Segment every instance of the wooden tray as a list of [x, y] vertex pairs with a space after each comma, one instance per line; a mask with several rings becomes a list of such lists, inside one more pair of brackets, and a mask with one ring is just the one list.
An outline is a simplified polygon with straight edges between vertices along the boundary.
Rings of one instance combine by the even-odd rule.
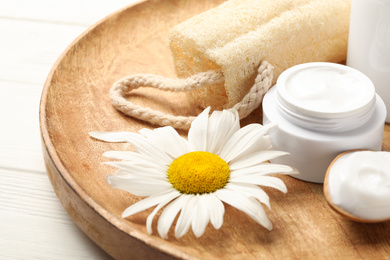
[[[243, 213], [227, 205], [223, 227], [219, 230], [208, 227], [204, 236], [198, 239], [190, 232], [181, 239], [176, 241], [171, 231], [168, 240], [160, 239], [154, 225], [154, 235], [148, 235], [145, 226], [146, 217], [152, 210], [143, 212], [123, 220], [120, 215], [126, 207], [140, 199], [122, 191], [111, 188], [105, 181], [105, 176], [114, 173], [115, 168], [99, 164], [106, 160], [101, 153], [110, 150], [123, 150], [123, 144], [113, 144], [96, 141], [88, 136], [89, 131], [134, 131], [151, 126], [127, 117], [116, 111], [110, 104], [108, 90], [115, 81], [128, 74], [149, 73], [175, 77], [174, 68], [168, 45], [167, 33], [170, 28], [184, 20], [219, 4], [223, 0], [155, 0], [118, 11], [91, 28], [82, 35], [62, 54], [49, 75], [43, 91], [40, 109], [40, 118], [44, 157], [49, 177], [56, 193], [65, 208], [80, 228], [103, 249], [117, 259], [169, 259], [173, 258], [196, 259], [342, 259], [382, 259], [390, 256], [390, 223], [366, 224], [351, 222], [334, 213], [325, 202], [321, 185], [304, 182], [287, 176], [282, 177], [290, 191], [286, 194], [270, 189], [266, 190], [271, 199], [272, 210], [266, 210], [274, 226], [274, 230], [269, 232], [253, 221]], [[198, 113], [200, 109], [192, 107], [182, 95], [144, 90], [134, 93], [131, 98], [136, 102], [175, 114], [189, 115]], [[383, 150], [389, 150], [389, 129], [386, 125]], [[250, 119], [261, 122], [261, 116], [255, 113]]]

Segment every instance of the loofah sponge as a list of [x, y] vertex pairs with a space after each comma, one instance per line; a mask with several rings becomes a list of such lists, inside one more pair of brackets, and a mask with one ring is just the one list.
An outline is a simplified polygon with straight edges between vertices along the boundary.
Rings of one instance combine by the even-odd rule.
[[350, 0], [230, 0], [215, 8], [194, 17], [172, 28], [169, 33], [170, 45], [178, 77], [188, 77], [197, 73], [212, 70], [222, 70], [226, 82], [191, 91], [190, 95], [198, 105], [205, 107], [210, 106], [216, 109], [228, 108], [239, 102], [252, 86], [259, 65], [262, 60], [268, 60], [274, 67], [274, 82], [281, 73], [288, 68], [297, 64], [315, 61], [342, 62], [346, 60], [350, 6]]

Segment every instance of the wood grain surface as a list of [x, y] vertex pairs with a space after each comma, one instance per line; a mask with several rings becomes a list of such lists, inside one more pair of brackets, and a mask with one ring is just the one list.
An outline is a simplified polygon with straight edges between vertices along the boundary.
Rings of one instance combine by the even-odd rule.
[[[171, 0], [155, 0], [122, 10], [112, 15], [91, 28], [75, 41], [63, 54], [53, 68], [44, 87], [40, 109], [41, 130], [46, 167], [53, 186], [65, 209], [83, 231], [102, 248], [116, 259], [169, 259], [173, 258], [194, 259], [382, 259], [390, 257], [390, 222], [372, 224], [356, 223], [342, 217], [331, 210], [325, 201], [321, 185], [305, 182], [286, 176], [280, 176], [287, 185], [289, 192], [285, 194], [272, 189], [264, 189], [270, 195], [272, 210], [265, 209], [274, 226], [273, 231], [267, 231], [243, 213], [227, 205], [222, 229], [214, 230], [209, 224], [204, 235], [198, 239], [190, 232], [178, 241], [170, 231], [168, 241], [158, 237], [155, 222], [153, 235], [147, 235], [145, 221], [151, 209], [122, 220], [121, 215], [123, 210], [141, 198], [110, 187], [105, 180], [105, 176], [114, 173], [116, 169], [100, 163], [108, 159], [101, 156], [105, 151], [126, 149], [123, 144], [115, 144], [100, 142], [89, 137], [88, 131], [136, 131], [144, 127], [154, 127], [125, 116], [114, 109], [110, 103], [108, 92], [114, 82], [124, 76], [136, 73], [150, 73], [165, 76], [175, 77], [174, 68], [168, 45], [167, 33], [172, 26], [219, 4], [223, 0]], [[155, 90], [142, 89], [133, 93], [130, 97], [134, 102], [177, 115], [194, 115], [202, 110], [189, 103], [184, 95], [159, 92]], [[389, 130], [386, 125], [383, 149], [389, 150]], [[245, 123], [253, 121], [262, 122], [258, 110]]]

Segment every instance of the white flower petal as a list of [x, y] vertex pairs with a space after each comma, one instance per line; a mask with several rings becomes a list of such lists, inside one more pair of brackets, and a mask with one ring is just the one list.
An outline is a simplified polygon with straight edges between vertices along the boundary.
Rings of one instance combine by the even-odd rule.
[[233, 181], [237, 177], [249, 175], [258, 175], [279, 174], [288, 174], [293, 173], [293, 169], [289, 166], [277, 164], [269, 163], [263, 163], [251, 166], [242, 168], [236, 170], [232, 169], [231, 170], [230, 180]]
[[272, 228], [272, 224], [266, 214], [260, 203], [255, 199], [247, 197], [239, 193], [226, 189], [221, 189], [215, 192], [216, 196], [224, 202], [244, 212], [245, 213], [258, 223], [265, 227], [266, 229], [271, 230]]
[[129, 183], [132, 184], [132, 183], [140, 185], [150, 183], [150, 184], [171, 186], [167, 178], [157, 178], [155, 175], [151, 174], [150, 175], [144, 174], [130, 174], [125, 170], [120, 169], [113, 175], [106, 175], [107, 181], [111, 181], [115, 180], [119, 182], [122, 181], [127, 184]]
[[271, 208], [269, 200], [269, 197], [264, 190], [257, 186], [252, 184], [240, 183], [229, 183], [224, 187], [227, 189], [231, 190], [235, 192], [238, 192], [242, 194], [247, 197], [252, 197], [258, 200], [269, 208]]
[[203, 199], [207, 201], [206, 207], [207, 205], [210, 217], [210, 221], [214, 228], [218, 229], [222, 226], [223, 222], [224, 212], [225, 214], [225, 208], [223, 204], [220, 199], [217, 198], [214, 193], [210, 193], [212, 194], [204, 194], [203, 197], [205, 198]]
[[233, 170], [255, 165], [278, 157], [289, 154], [289, 153], [281, 151], [267, 150], [258, 150], [255, 152], [250, 154], [245, 156], [246, 157], [238, 157], [233, 159], [229, 164], [230, 169]]
[[180, 214], [175, 227], [175, 236], [176, 238], [180, 238], [185, 234], [187, 233], [191, 225], [192, 219], [194, 212], [194, 207], [196, 204], [198, 199], [194, 196], [188, 196], [190, 197], [187, 202], [183, 207]]
[[266, 136], [258, 136], [258, 139], [253, 138], [251, 143], [248, 143], [247, 146], [246, 146], [241, 149], [239, 149], [233, 148], [232, 155], [231, 153], [232, 158], [229, 162], [229, 164], [233, 163], [233, 161], [236, 161], [244, 159], [251, 156], [259, 151], [271, 151], [272, 149], [272, 142], [269, 136], [265, 135]]
[[250, 124], [246, 126], [242, 128], [241, 128], [233, 134], [229, 140], [228, 139], [222, 148], [222, 149], [220, 153], [221, 157], [226, 160], [227, 155], [239, 144], [240, 144], [242, 139], [246, 137], [247, 139], [251, 139], [251, 137], [255, 135], [258, 130], [261, 129], [261, 125], [257, 124]]
[[127, 160], [131, 161], [133, 160], [137, 160], [143, 156], [138, 153], [133, 151], [108, 151], [103, 153], [103, 156], [111, 159], [120, 160]]
[[137, 196], [149, 196], [161, 193], [166, 191], [172, 188], [172, 185], [168, 181], [164, 181], [156, 179], [148, 178], [138, 178], [137, 176], [133, 176], [126, 174], [122, 174], [120, 169], [117, 174], [106, 176], [107, 183], [114, 188], [115, 188], [127, 191]]
[[133, 162], [127, 161], [114, 161], [110, 162], [105, 162], [101, 164], [110, 165], [116, 167], [128, 173], [129, 176], [133, 175], [137, 175], [141, 177], [142, 178], [143, 176], [148, 177], [155, 177], [162, 180], [167, 180], [167, 173], [168, 167], [166, 166], [162, 166], [158, 168], [156, 167], [148, 167], [148, 165], [139, 165]]
[[152, 234], [152, 222], [154, 217], [159, 210], [167, 204], [176, 198], [180, 196], [180, 193], [176, 190], [172, 190], [172, 191], [161, 196], [161, 203], [158, 204], [158, 205], [148, 217], [146, 222], [147, 232], [150, 234]]
[[126, 142], [126, 139], [129, 134], [134, 134], [130, 132], [104, 132], [98, 131], [96, 132], [90, 132], [89, 135], [94, 138], [102, 141], [109, 142]]
[[142, 129], [138, 132], [151, 140], [149, 141], [153, 143], [160, 147], [162, 147], [164, 151], [172, 157], [175, 158], [187, 153], [190, 152], [188, 141], [179, 135], [173, 127], [167, 126], [163, 127], [157, 128], [153, 130], [147, 129]]
[[252, 149], [261, 150], [271, 150], [273, 148], [272, 141], [269, 135], [267, 134], [260, 138], [257, 142], [257, 146], [254, 147], [250, 149], [246, 149], [248, 150], [243, 154], [248, 154], [250, 153]]
[[207, 133], [207, 151], [211, 153], [218, 154], [220, 149], [223, 145], [234, 133], [240, 129], [239, 116], [237, 110], [233, 109], [218, 111], [214, 111], [209, 119]]
[[126, 141], [132, 144], [133, 144], [136, 149], [136, 151], [147, 156], [148, 156], [157, 162], [168, 165], [173, 161], [172, 157], [171, 157], [165, 152], [164, 147], [160, 147], [159, 144], [151, 143], [149, 139], [139, 134], [133, 133], [133, 134], [126, 137]]
[[287, 192], [287, 188], [283, 181], [280, 179], [276, 177], [269, 176], [253, 175], [246, 175], [244, 176], [240, 176], [233, 179], [235, 180], [231, 180], [231, 182], [238, 183], [249, 183], [263, 186], [270, 187], [277, 189], [285, 193]]
[[236, 132], [233, 135], [226, 143], [222, 149], [220, 155], [222, 159], [229, 163], [230, 161], [244, 153], [250, 148], [258, 146], [258, 141], [265, 137], [264, 136], [273, 125], [269, 124], [265, 126], [258, 124], [250, 124], [240, 129]]
[[166, 165], [156, 162], [152, 158], [140, 153], [132, 151], [108, 151], [104, 153], [103, 152], [103, 156], [111, 159], [118, 160], [130, 161], [138, 165], [143, 165], [146, 167], [152, 167], [161, 169], [161, 167], [166, 166]]
[[204, 111], [197, 116], [192, 123], [188, 133], [188, 141], [192, 152], [193, 151], [206, 151], [207, 147], [207, 133], [209, 118], [210, 107], [207, 107]]
[[174, 190], [172, 188], [164, 193], [159, 194], [152, 196], [146, 198], [137, 202], [129, 207], [122, 213], [122, 217], [125, 218], [145, 210], [156, 205], [160, 203], [164, 200], [164, 196], [169, 193], [170, 193]]
[[187, 203], [191, 196], [190, 196], [183, 194], [175, 200], [170, 203], [163, 211], [158, 220], [158, 227], [157, 225], [158, 232], [160, 236], [161, 237], [165, 239], [167, 236], [169, 230], [175, 218], [179, 212]]
[[208, 203], [205, 199], [205, 195], [196, 195], [197, 200], [194, 211], [192, 219], [192, 225], [191, 225], [193, 232], [196, 237], [199, 237], [203, 235], [208, 224], [210, 219], [210, 217], [207, 205]]
[[269, 136], [267, 134], [266, 136], [262, 136], [257, 140], [253, 140], [254, 142], [250, 144], [248, 144], [248, 146], [243, 149], [239, 151], [236, 151], [236, 156], [232, 159], [235, 160], [240, 160], [249, 157], [253, 154], [261, 150], [268, 151], [272, 150], [272, 142]]

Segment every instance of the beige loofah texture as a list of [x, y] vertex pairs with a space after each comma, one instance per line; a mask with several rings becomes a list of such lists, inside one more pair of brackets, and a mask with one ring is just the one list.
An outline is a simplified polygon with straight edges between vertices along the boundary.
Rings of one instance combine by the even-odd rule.
[[274, 83], [283, 70], [300, 63], [317, 61], [342, 62], [346, 60], [350, 6], [350, 0], [230, 0], [215, 8], [194, 17], [172, 28], [169, 35], [170, 45], [178, 76], [185, 77], [204, 71], [213, 70], [223, 70], [225, 82], [191, 92], [192, 97], [195, 103], [204, 107], [210, 106], [216, 109], [229, 108], [243, 98], [252, 85], [261, 60], [267, 60], [275, 67], [274, 76]]

